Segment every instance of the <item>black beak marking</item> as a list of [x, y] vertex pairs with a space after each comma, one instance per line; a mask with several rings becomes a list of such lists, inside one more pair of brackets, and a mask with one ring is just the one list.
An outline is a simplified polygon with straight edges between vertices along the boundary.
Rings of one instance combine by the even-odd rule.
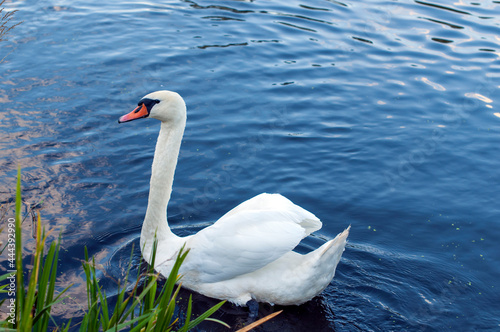
[[[138, 106], [140, 106], [143, 104], [145, 105], [148, 111], [149, 114], [154, 105], [160, 103], [160, 100], [156, 99], [143, 98], [138, 102]], [[135, 111], [138, 112], [139, 110]]]

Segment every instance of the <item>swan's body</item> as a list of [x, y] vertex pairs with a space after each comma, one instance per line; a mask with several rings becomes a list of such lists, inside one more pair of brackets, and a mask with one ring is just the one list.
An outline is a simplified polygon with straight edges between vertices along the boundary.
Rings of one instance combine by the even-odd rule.
[[210, 297], [227, 300], [239, 305], [244, 305], [251, 300], [283, 305], [300, 304], [311, 299], [327, 287], [334, 276], [336, 267], [344, 250], [349, 228], [313, 252], [303, 255], [292, 251], [304, 237], [321, 228], [322, 224], [313, 214], [298, 206], [279, 194], [261, 194], [242, 203], [227, 213], [212, 225], [191, 236], [179, 237], [172, 233], [167, 222], [166, 211], [172, 188], [173, 178], [186, 121], [186, 109], [183, 99], [176, 93], [168, 91], [158, 91], [145, 96], [134, 111], [120, 118], [119, 123], [145, 117], [152, 117], [162, 121], [154, 157], [147, 210], [141, 233], [140, 244], [144, 259], [150, 263], [155, 233], [158, 241], [155, 263], [155, 270], [168, 277], [179, 249], [185, 244], [191, 250], [181, 268], [183, 286]]

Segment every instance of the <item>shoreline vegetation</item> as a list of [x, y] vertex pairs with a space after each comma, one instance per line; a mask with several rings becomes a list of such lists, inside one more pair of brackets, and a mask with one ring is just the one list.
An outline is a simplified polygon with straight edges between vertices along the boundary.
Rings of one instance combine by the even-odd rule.
[[[0, 322], [0, 330], [8, 332], [19, 331], [33, 331], [37, 332], [54, 331], [119, 331], [124, 330], [136, 332], [155, 331], [188, 331], [205, 321], [215, 322], [229, 329], [229, 325], [219, 320], [209, 317], [227, 301], [220, 302], [196, 317], [192, 317], [192, 294], [189, 298], [185, 315], [181, 315], [177, 309], [178, 295], [182, 285], [179, 269], [190, 250], [182, 248], [178, 255], [172, 271], [160, 290], [158, 282], [160, 274], [154, 271], [154, 253], [150, 264], [144, 273], [139, 271], [135, 283], [122, 285], [119, 281], [115, 307], [109, 305], [105, 290], [100, 285], [94, 257], [90, 258], [85, 247], [82, 265], [85, 275], [87, 302], [87, 309], [81, 321], [72, 324], [71, 319], [58, 325], [51, 313], [51, 308], [66, 299], [65, 292], [74, 285], [67, 285], [64, 289], [57, 291], [61, 286], [56, 284], [57, 269], [61, 239], [61, 235], [49, 245], [47, 240], [52, 231], [46, 232], [42, 226], [40, 214], [36, 212], [33, 225], [36, 229], [34, 236], [35, 248], [33, 253], [27, 254], [33, 258], [28, 270], [23, 262], [22, 224], [26, 217], [22, 218], [21, 171], [19, 167], [17, 176], [15, 204], [15, 217], [7, 217], [11, 208], [3, 206], [0, 212], [0, 233], [6, 232], [8, 236], [5, 244], [0, 244], [0, 255], [7, 256], [8, 271], [0, 276], [0, 293], [3, 298], [0, 302], [0, 306], [7, 309]], [[278, 315], [282, 311], [278, 311], [240, 329], [236, 332], [249, 331]], [[128, 280], [133, 265], [131, 256], [124, 280]], [[155, 240], [153, 250], [157, 249]]]
[[[189, 331], [205, 320], [213, 321], [229, 328], [227, 324], [209, 317], [226, 302], [220, 302], [197, 317], [191, 317], [192, 299], [190, 295], [185, 317], [176, 317], [177, 298], [182, 284], [179, 269], [189, 251], [183, 249], [178, 255], [173, 268], [162, 289], [158, 289], [158, 279], [160, 275], [153, 270], [153, 264], [143, 273], [138, 273], [136, 282], [132, 285], [118, 285], [116, 304], [112, 307], [108, 303], [105, 290], [100, 286], [96, 271], [95, 259], [89, 257], [86, 247], [82, 267], [86, 275], [87, 309], [82, 321], [72, 325], [70, 320], [58, 326], [51, 314], [51, 308], [65, 299], [64, 293], [72, 286], [72, 283], [57, 293], [56, 277], [61, 236], [50, 244], [46, 243], [51, 231], [46, 232], [41, 223], [40, 213], [36, 215], [35, 249], [32, 258], [31, 269], [27, 270], [23, 263], [23, 244], [21, 236], [23, 219], [21, 215], [22, 202], [21, 193], [21, 173], [19, 168], [16, 188], [15, 211], [15, 218], [3, 218], [1, 231], [7, 231], [8, 237], [7, 243], [2, 245], [0, 254], [7, 256], [8, 272], [0, 276], [0, 293], [5, 297], [0, 304], [8, 310], [6, 319], [0, 323], [0, 328], [4, 331], [46, 331], [50, 330], [63, 331], [76, 330], [79, 324], [78, 331], [117, 331], [121, 330], [138, 331]], [[132, 266], [132, 260], [130, 260], [126, 274], [126, 281]]]
[[[162, 332], [174, 331], [183, 332], [191, 330], [204, 321], [212, 321], [230, 329], [229, 325], [219, 320], [210, 318], [226, 301], [221, 301], [196, 317], [192, 315], [193, 300], [190, 294], [185, 313], [180, 314], [178, 308], [178, 297], [182, 284], [182, 277], [178, 270], [190, 251], [182, 248], [178, 255], [171, 273], [163, 285], [159, 285], [160, 274], [153, 270], [156, 248], [156, 240], [153, 247], [152, 264], [148, 266], [145, 272], [138, 271], [136, 282], [131, 284], [126, 282], [133, 265], [131, 255], [124, 280], [124, 285], [117, 281], [116, 305], [108, 305], [108, 298], [99, 280], [94, 257], [90, 258], [86, 246], [82, 265], [85, 275], [87, 306], [84, 316], [75, 323], [70, 320], [58, 324], [51, 314], [51, 308], [66, 299], [65, 292], [74, 285], [68, 285], [63, 289], [58, 291], [62, 286], [56, 283], [61, 235], [51, 243], [46, 243], [53, 230], [47, 231], [42, 227], [40, 214], [31, 209], [24, 218], [21, 214], [22, 207], [21, 186], [21, 171], [18, 167], [16, 187], [15, 208], [15, 217], [8, 217], [11, 206], [2, 206], [0, 210], [0, 233], [7, 232], [6, 244], [0, 243], [0, 255], [7, 257], [7, 273], [0, 274], [0, 292], [2, 299], [0, 305], [8, 311], [3, 313], [0, 323], [0, 330], [5, 332], [24, 331], [44, 332], [49, 331], [120, 331], [125, 330], [135, 332], [157, 331]], [[33, 218], [35, 248], [33, 253], [26, 253], [32, 259], [28, 269], [23, 263], [22, 224], [30, 213]], [[240, 328], [237, 332], [249, 331], [282, 313], [278, 311]]]

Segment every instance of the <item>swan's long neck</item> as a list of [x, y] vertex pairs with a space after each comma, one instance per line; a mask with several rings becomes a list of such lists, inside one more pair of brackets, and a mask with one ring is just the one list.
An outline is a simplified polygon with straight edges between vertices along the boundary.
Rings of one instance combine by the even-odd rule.
[[148, 262], [155, 234], [159, 242], [173, 240], [178, 237], [173, 234], [168, 225], [166, 212], [172, 189], [173, 180], [179, 152], [185, 125], [185, 120], [181, 123], [176, 123], [162, 122], [156, 146], [152, 167], [152, 171], [148, 203], [146, 214], [141, 233], [140, 244], [145, 258]]

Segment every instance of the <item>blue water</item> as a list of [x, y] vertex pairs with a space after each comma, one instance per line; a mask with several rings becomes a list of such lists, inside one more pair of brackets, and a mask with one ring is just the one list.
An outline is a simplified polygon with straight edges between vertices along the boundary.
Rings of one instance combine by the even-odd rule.
[[[17, 9], [15, 20], [22, 21], [1, 44], [0, 58], [7, 56], [0, 66], [0, 202], [10, 202], [14, 196], [16, 166], [22, 165], [25, 202], [42, 202], [43, 225], [63, 232], [59, 283], [61, 287], [75, 282], [64, 305], [53, 310], [58, 322], [83, 316], [85, 289], [80, 262], [84, 245], [102, 266], [102, 271], [114, 278], [122, 278], [133, 245], [137, 246], [147, 200], [151, 162], [159, 123], [150, 119], [119, 125], [117, 118], [131, 110], [142, 96], [154, 90], [167, 89], [179, 92], [188, 104], [188, 122], [180, 155], [169, 212], [171, 223], [177, 234], [191, 234], [208, 225], [237, 204], [261, 192], [279, 192], [319, 216], [324, 227], [297, 249], [308, 252], [351, 224], [349, 242], [331, 285], [316, 299], [299, 307], [275, 308], [261, 305], [260, 316], [281, 308], [285, 312], [262, 327], [259, 331], [479, 331], [500, 330], [500, 258], [498, 242], [500, 235], [499, 185], [500, 119], [500, 3], [496, 1], [346, 1], [110, 1], [29, 0], [6, 2], [7, 11]], [[227, 304], [217, 316], [235, 326], [246, 311]], [[216, 302], [198, 295], [195, 299], [202, 310]], [[108, 294], [113, 294], [114, 284], [108, 280], [104, 284]], [[208, 324], [203, 330], [221, 330], [217, 325]], [[26, 222], [25, 238], [30, 238], [30, 225]], [[140, 252], [134, 250], [134, 260], [140, 263]], [[34, 244], [27, 241], [27, 253]]]

